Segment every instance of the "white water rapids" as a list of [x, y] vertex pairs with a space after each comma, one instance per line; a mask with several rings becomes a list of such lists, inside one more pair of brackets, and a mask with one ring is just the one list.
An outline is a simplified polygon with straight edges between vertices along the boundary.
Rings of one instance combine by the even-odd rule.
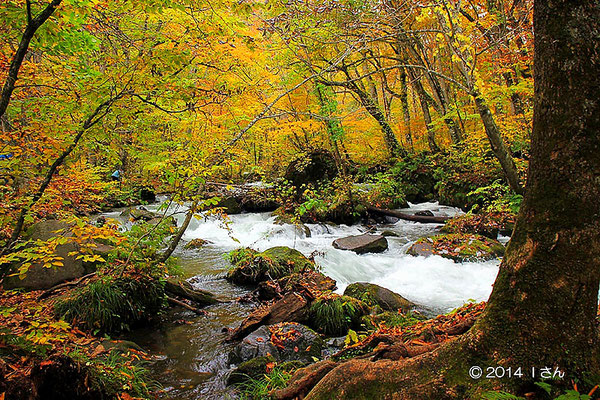
[[[338, 292], [342, 292], [348, 284], [355, 282], [372, 282], [396, 292], [419, 305], [436, 312], [446, 312], [471, 300], [478, 301], [487, 300], [498, 270], [499, 260], [480, 262], [457, 263], [439, 256], [419, 257], [407, 255], [406, 250], [418, 238], [435, 234], [440, 224], [424, 224], [400, 220], [396, 223], [377, 226], [378, 231], [391, 230], [399, 237], [387, 237], [389, 249], [382, 253], [358, 255], [350, 251], [339, 250], [332, 247], [333, 239], [367, 232], [367, 227], [357, 225], [353, 226], [316, 224], [307, 224], [312, 236], [306, 238], [302, 230], [292, 225], [278, 225], [270, 213], [250, 213], [230, 216], [229, 230], [225, 228], [223, 222], [214, 217], [194, 219], [183, 237], [184, 241], [201, 238], [212, 242], [207, 246], [224, 253], [242, 246], [250, 247], [260, 251], [276, 246], [288, 246], [296, 249], [308, 256], [315, 252], [315, 260], [324, 273], [337, 281]], [[430, 210], [437, 216], [458, 214], [461, 210], [436, 203], [420, 203], [403, 211], [411, 213], [421, 210]], [[180, 213], [178, 217], [180, 224], [184, 216]]]

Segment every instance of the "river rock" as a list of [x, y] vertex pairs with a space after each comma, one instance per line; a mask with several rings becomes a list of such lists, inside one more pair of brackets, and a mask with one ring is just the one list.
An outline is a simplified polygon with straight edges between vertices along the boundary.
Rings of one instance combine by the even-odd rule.
[[504, 246], [497, 241], [480, 235], [458, 234], [448, 234], [429, 237], [421, 238], [408, 249], [407, 254], [415, 256], [423, 256], [438, 255], [458, 262], [473, 261], [484, 261], [503, 256], [504, 252]]
[[362, 282], [358, 282], [349, 285], [344, 291], [344, 295], [352, 297], [361, 300], [371, 307], [378, 306], [387, 311], [399, 311], [406, 312], [415, 307], [415, 304], [404, 298], [400, 295], [388, 289], [375, 284]]
[[276, 324], [282, 322], [303, 322], [307, 320], [309, 311], [309, 303], [305, 297], [297, 293], [293, 292], [287, 294], [280, 299], [273, 303], [262, 306], [254, 311], [241, 323], [239, 327], [232, 332], [229, 338], [230, 341], [239, 340], [257, 328], [262, 325]]
[[[94, 270], [94, 265], [85, 263], [76, 256], [70, 256], [69, 253], [79, 251], [79, 246], [73, 242], [56, 246], [56, 255], [63, 258], [62, 262], [63, 266], [50, 268], [46, 268], [40, 263], [33, 264], [29, 269], [24, 279], [21, 279], [17, 276], [9, 276], [4, 279], [4, 289], [23, 288], [27, 290], [38, 290], [47, 289], [59, 283], [69, 280], [77, 279]], [[24, 235], [26, 239], [46, 241], [58, 235], [64, 237], [70, 237], [73, 235], [68, 224], [62, 221], [54, 220], [46, 220], [37, 223], [31, 226]], [[96, 244], [99, 253], [106, 253], [113, 248], [107, 245]], [[16, 266], [12, 266], [11, 270], [16, 272]]]
[[237, 199], [233, 196], [222, 196], [218, 202], [215, 207], [223, 208], [226, 214], [238, 214], [242, 212], [242, 208], [240, 204]]
[[332, 291], [336, 289], [336, 281], [325, 275], [319, 272], [310, 270], [302, 273], [296, 273], [286, 277], [275, 280], [264, 281], [259, 284], [255, 292], [258, 298], [264, 301], [271, 300], [277, 297], [293, 292], [302, 293], [300, 292], [308, 293], [313, 297], [317, 297], [320, 292]]
[[434, 215], [432, 211], [428, 210], [423, 210], [415, 212], [415, 215], [420, 216], [428, 216], [433, 217]]
[[388, 249], [388, 243], [385, 237], [381, 235], [362, 234], [362, 235], [351, 236], [334, 240], [333, 243], [333, 247], [337, 249], [353, 251], [358, 254], [369, 253], [380, 253]]
[[319, 357], [323, 346], [323, 340], [316, 332], [306, 326], [292, 322], [263, 326], [260, 327], [245, 337], [234, 349], [230, 355], [230, 361], [234, 363], [247, 361], [258, 357], [262, 357], [271, 355], [276, 361], [285, 361], [298, 360], [308, 362], [312, 362], [314, 357]]
[[232, 261], [234, 268], [229, 271], [226, 278], [232, 282], [240, 284], [255, 284], [270, 279], [277, 279], [292, 274], [315, 269], [314, 263], [297, 250], [284, 246], [277, 246], [259, 253], [251, 249], [242, 249], [238, 250], [239, 257], [232, 257]]
[[159, 217], [158, 215], [149, 211], [145, 207], [141, 206], [136, 208], [134, 207], [128, 208], [121, 212], [121, 216], [127, 217], [134, 221], [145, 221], [147, 222]]
[[204, 239], [198, 238], [195, 239], [192, 239], [192, 240], [185, 244], [184, 249], [190, 250], [191, 249], [199, 249], [203, 247], [207, 244], [213, 243], [209, 241]]

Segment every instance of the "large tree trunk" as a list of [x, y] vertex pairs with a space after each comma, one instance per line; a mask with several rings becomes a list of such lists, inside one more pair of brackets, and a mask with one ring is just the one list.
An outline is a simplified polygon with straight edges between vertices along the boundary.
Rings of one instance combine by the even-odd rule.
[[483, 334], [496, 340], [504, 355], [536, 366], [557, 364], [571, 375], [586, 370], [596, 369], [591, 355], [597, 352], [598, 327], [596, 319], [600, 276], [600, 109], [598, 94], [600, 90], [600, 5], [596, 0], [576, 1], [537, 0], [535, 4], [534, 20], [535, 34], [535, 101], [531, 160], [526, 197], [512, 238], [491, 295], [486, 313], [478, 325]]
[[[505, 389], [520, 395], [537, 390], [533, 383], [540, 380], [539, 369], [543, 367], [557, 368], [566, 374], [562, 384], [569, 385], [587, 373], [594, 377], [600, 373], [597, 313], [600, 278], [600, 113], [600, 3], [596, 0], [535, 0], [535, 102], [531, 160], [526, 196], [485, 312], [473, 328], [459, 339], [441, 346], [433, 352], [404, 361], [382, 361], [354, 360], [336, 367], [308, 394], [306, 400], [342, 398], [453, 399], [478, 398], [487, 389]], [[522, 368], [523, 378], [473, 380], [467, 374], [472, 365]], [[532, 378], [531, 368], [537, 368], [538, 374]], [[579, 388], [586, 389], [580, 379]]]

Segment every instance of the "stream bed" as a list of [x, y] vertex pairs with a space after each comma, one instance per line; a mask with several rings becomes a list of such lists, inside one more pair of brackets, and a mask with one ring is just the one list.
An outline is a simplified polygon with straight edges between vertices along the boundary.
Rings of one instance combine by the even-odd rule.
[[[377, 232], [392, 231], [398, 236], [387, 237], [389, 248], [383, 253], [358, 255], [352, 252], [335, 249], [331, 245], [334, 239], [367, 232], [370, 228], [359, 225], [352, 226], [319, 224], [306, 224], [312, 234], [308, 237], [294, 225], [278, 225], [270, 213], [247, 213], [231, 216], [226, 228], [222, 220], [212, 217], [192, 220], [175, 255], [186, 279], [197, 288], [210, 291], [226, 302], [205, 308], [209, 315], [199, 317], [188, 311], [171, 311], [162, 325], [132, 331], [127, 338], [136, 342], [155, 356], [156, 360], [149, 367], [154, 377], [163, 387], [160, 397], [166, 399], [234, 399], [236, 394], [225, 387], [225, 380], [229, 371], [228, 354], [234, 345], [223, 343], [227, 333], [222, 332], [224, 327], [235, 328], [253, 309], [253, 305], [237, 303], [233, 300], [248, 293], [248, 290], [228, 282], [223, 278], [230, 265], [223, 256], [228, 252], [239, 247], [246, 246], [262, 251], [275, 246], [288, 246], [296, 249], [308, 256], [313, 255], [322, 272], [337, 281], [337, 292], [342, 293], [347, 285], [354, 282], [372, 282], [396, 292], [419, 306], [425, 314], [434, 315], [447, 312], [467, 302], [487, 300], [498, 270], [499, 260], [459, 263], [438, 256], [416, 257], [405, 254], [409, 246], [419, 238], [435, 234], [441, 225], [416, 223], [402, 220], [374, 227]], [[402, 212], [412, 213], [422, 210], [430, 210], [437, 216], [452, 216], [462, 212], [458, 209], [433, 203], [413, 204]], [[184, 243], [195, 238], [205, 239], [210, 242], [198, 250], [183, 250]], [[184, 208], [174, 207], [168, 212], [173, 212], [181, 225]], [[104, 214], [112, 218], [118, 217], [118, 212]], [[146, 207], [152, 211], [159, 209], [157, 204]]]

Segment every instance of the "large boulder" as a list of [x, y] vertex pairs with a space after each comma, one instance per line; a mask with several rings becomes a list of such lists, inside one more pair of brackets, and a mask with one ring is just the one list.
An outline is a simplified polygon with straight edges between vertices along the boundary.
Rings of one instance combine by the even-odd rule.
[[362, 282], [358, 282], [349, 285], [344, 291], [344, 295], [352, 297], [361, 300], [371, 307], [378, 306], [383, 310], [394, 311], [402, 310], [402, 312], [406, 312], [414, 308], [415, 304], [404, 298], [400, 295], [388, 289], [375, 284]]
[[338, 172], [335, 160], [332, 154], [325, 150], [317, 150], [296, 159], [289, 164], [285, 173], [284, 178], [295, 186], [300, 193], [301, 187], [308, 184], [315, 184], [319, 182], [332, 180], [337, 176]]
[[505, 248], [502, 244], [495, 240], [480, 235], [466, 234], [447, 234], [430, 237], [421, 238], [408, 249], [407, 254], [415, 256], [423, 256], [438, 255], [458, 262], [473, 261], [484, 261], [503, 256]]
[[230, 361], [234, 363], [243, 362], [253, 359], [257, 357], [262, 357], [271, 355], [276, 361], [287, 361], [298, 360], [308, 362], [312, 362], [314, 357], [320, 357], [323, 346], [323, 340], [316, 332], [306, 326], [297, 323], [289, 322], [260, 327], [244, 338], [234, 349], [230, 355]]
[[385, 237], [381, 235], [362, 234], [362, 235], [351, 236], [337, 239], [333, 241], [333, 247], [337, 249], [353, 251], [358, 254], [369, 253], [380, 253], [388, 249], [388, 243]]
[[[42, 263], [34, 263], [27, 272], [23, 280], [16, 276], [5, 277], [4, 284], [5, 289], [23, 288], [27, 290], [40, 290], [47, 289], [55, 285], [64, 281], [80, 278], [93, 270], [93, 266], [85, 265], [81, 259], [77, 259], [77, 256], [72, 256], [68, 253], [79, 251], [79, 246], [73, 242], [57, 245], [55, 253], [57, 256], [62, 257], [61, 261], [63, 265], [49, 268], [45, 267]], [[45, 220], [37, 223], [30, 227], [25, 234], [25, 239], [46, 241], [57, 236], [70, 237], [73, 235], [68, 224], [62, 221], [54, 220]], [[16, 273], [18, 266], [12, 266], [11, 271]], [[102, 246], [103, 251], [108, 251], [110, 246]]]
[[233, 196], [222, 196], [216, 205], [216, 207], [223, 208], [223, 211], [227, 214], [238, 214], [242, 212], [242, 208], [240, 204], [237, 199]]
[[242, 284], [255, 284], [270, 279], [277, 279], [291, 274], [315, 269], [314, 263], [297, 250], [284, 246], [279, 246], [271, 248], [259, 253], [251, 249], [239, 249], [231, 253], [229, 257], [234, 267], [227, 275], [227, 279], [235, 283]]

